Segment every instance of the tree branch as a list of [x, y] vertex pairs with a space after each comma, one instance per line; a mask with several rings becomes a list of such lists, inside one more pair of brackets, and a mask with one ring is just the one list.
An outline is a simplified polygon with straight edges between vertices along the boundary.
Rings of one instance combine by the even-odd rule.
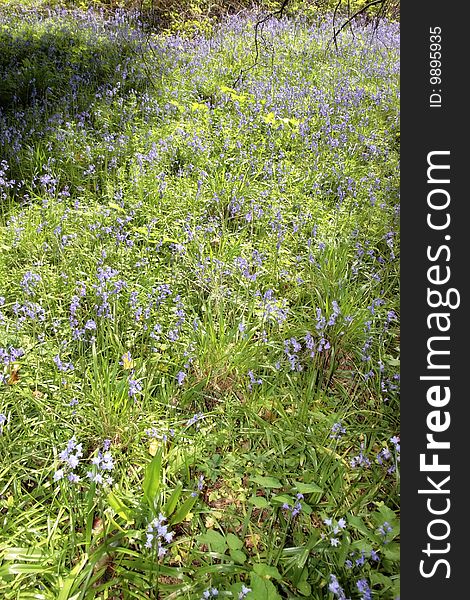
[[290, 0], [283, 0], [279, 9], [270, 13], [256, 22], [254, 30], [255, 58], [253, 64], [245, 69], [241, 69], [239, 74], [236, 80], [234, 81], [233, 86], [234, 87], [238, 84], [241, 79], [243, 74], [251, 70], [258, 64], [259, 56], [259, 45], [258, 38], [259, 32], [267, 21], [274, 17], [278, 17], [282, 18], [285, 9], [287, 5]]
[[[335, 17], [334, 15], [333, 22], [333, 40], [335, 45], [336, 51], [338, 51], [337, 38], [341, 31], [351, 23], [356, 17], [365, 12], [371, 7], [375, 5], [381, 4], [383, 8], [387, 0], [372, 0], [365, 6], [358, 10], [345, 21], [337, 31], [335, 25]], [[335, 15], [340, 5], [343, 0], [339, 0], [339, 2], [335, 10]]]

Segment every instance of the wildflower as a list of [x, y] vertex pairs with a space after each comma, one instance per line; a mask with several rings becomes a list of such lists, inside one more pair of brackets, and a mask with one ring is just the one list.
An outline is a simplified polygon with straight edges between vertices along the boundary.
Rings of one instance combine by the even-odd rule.
[[257, 384], [258, 385], [262, 385], [262, 383], [263, 383], [261, 379], [256, 379], [252, 370], [251, 369], [248, 373], [249, 379], [250, 377], [250, 382], [248, 385], [248, 389], [251, 391], [253, 387], [253, 385]]
[[183, 371], [179, 371], [178, 375], [177, 376], [178, 385], [182, 385], [183, 382], [186, 376], [186, 373]]
[[58, 481], [64, 477], [64, 470], [62, 469], [58, 469], [54, 474], [53, 479], [54, 481]]
[[344, 433], [345, 434], [347, 429], [343, 426], [341, 421], [338, 422], [333, 424], [332, 428], [331, 429], [331, 433], [329, 437], [333, 439], [341, 439]]
[[67, 442], [67, 446], [59, 454], [60, 462], [64, 464], [64, 467], [57, 470], [54, 475], [54, 481], [58, 481], [67, 475], [68, 479], [73, 483], [79, 482], [79, 477], [75, 474], [73, 472], [78, 466], [83, 453], [81, 443], [77, 443], [76, 437], [74, 436]]
[[252, 591], [251, 588], [246, 587], [243, 583], [242, 586], [242, 588], [238, 596], [238, 600], [243, 600], [246, 596], [248, 593]]
[[352, 468], [361, 467], [369, 467], [371, 463], [370, 459], [367, 458], [363, 453], [364, 448], [364, 444], [361, 443], [361, 449], [359, 455], [356, 456], [351, 459], [350, 462]]
[[378, 562], [380, 559], [377, 551], [373, 550], [371, 550], [370, 553], [370, 557], [373, 561]]
[[282, 505], [282, 509], [287, 512], [291, 512], [291, 515], [294, 519], [302, 510], [302, 506], [300, 500], [304, 499], [304, 498], [303, 494], [299, 493], [296, 496], [296, 501], [292, 507], [289, 503], [285, 503]]
[[364, 551], [361, 551], [361, 555], [355, 561], [356, 566], [362, 566], [364, 565], [366, 560]]
[[7, 419], [6, 415], [2, 413], [0, 413], [0, 435], [2, 434], [3, 430], [3, 426], [5, 423]]
[[209, 589], [204, 591], [202, 596], [200, 600], [204, 600], [210, 598], [217, 597], [219, 592], [218, 591], [216, 588], [211, 588]]
[[372, 595], [371, 590], [368, 584], [366, 579], [359, 579], [356, 584], [359, 591], [362, 595], [361, 596], [361, 600], [372, 600]]
[[167, 552], [167, 548], [164, 547], [164, 543], [170, 543], [174, 536], [174, 532], [169, 532], [168, 527], [165, 523], [167, 519], [164, 515], [160, 513], [158, 518], [153, 519], [147, 527], [145, 547], [151, 549], [156, 547], [159, 559], [164, 557]]
[[339, 539], [337, 538], [330, 538], [330, 544], [335, 547], [337, 547], [340, 543]]
[[34, 289], [38, 284], [41, 280], [41, 275], [29, 271], [24, 274], [20, 284], [26, 295], [30, 296], [34, 293]]
[[339, 314], [340, 314], [340, 310], [337, 301], [332, 301], [333, 312], [330, 316], [327, 324], [330, 326], [334, 325]]
[[200, 424], [197, 422], [204, 418], [203, 412], [202, 414], [201, 412], [193, 415], [187, 422], [187, 426], [191, 426], [195, 424], [196, 424], [196, 429], [199, 429]]
[[129, 398], [130, 397], [134, 397], [139, 393], [142, 391], [142, 386], [140, 382], [132, 377], [133, 375], [133, 371], [132, 371], [128, 379], [129, 386], [128, 391]]
[[203, 488], [204, 484], [204, 475], [200, 475], [198, 479], [197, 486], [198, 492], [195, 491], [194, 490], [191, 494], [192, 497], [197, 497], [199, 492], [201, 492]]
[[346, 527], [346, 522], [344, 518], [340, 518], [338, 521], [338, 527], [341, 529], [345, 529]]
[[384, 540], [384, 543], [388, 543], [389, 540], [387, 538], [388, 534], [392, 532], [394, 530], [386, 520], [378, 529], [378, 532]]
[[335, 575], [331, 574], [330, 577], [330, 583], [328, 587], [329, 591], [333, 593], [338, 600], [346, 600], [346, 597], [344, 591], [340, 585]]
[[397, 436], [393, 436], [390, 440], [391, 443], [394, 444], [395, 449], [397, 453], [400, 453], [400, 438]]
[[114, 467], [114, 460], [110, 451], [111, 441], [107, 439], [103, 441], [102, 449], [99, 450], [97, 455], [90, 460], [94, 468], [87, 472], [87, 477], [93, 482], [99, 485], [112, 485], [113, 481], [112, 477], [108, 473], [112, 471]]
[[62, 361], [59, 355], [56, 355], [53, 359], [53, 360], [57, 367], [59, 371], [64, 372], [73, 371], [74, 367], [73, 363], [69, 362], [62, 362]]

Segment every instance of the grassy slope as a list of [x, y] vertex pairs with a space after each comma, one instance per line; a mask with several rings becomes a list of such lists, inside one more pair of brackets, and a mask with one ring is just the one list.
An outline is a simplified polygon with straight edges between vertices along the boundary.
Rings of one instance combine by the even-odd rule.
[[[253, 26], [235, 18], [209, 40], [143, 36], [120, 15], [105, 22], [98, 16], [80, 13], [39, 18], [32, 12], [0, 16], [1, 171], [0, 346], [3, 380], [0, 399], [1, 506], [0, 589], [5, 598], [140, 598], [199, 597], [210, 585], [238, 597], [244, 584], [252, 589], [246, 598], [334, 598], [334, 574], [349, 598], [365, 597], [356, 584], [365, 578], [378, 599], [398, 596], [398, 486], [396, 436], [398, 432], [398, 30], [384, 24], [373, 39], [367, 30], [344, 34], [338, 55], [327, 47], [331, 32], [328, 21], [311, 27], [290, 22], [267, 24], [260, 62], [233, 88], [238, 75], [253, 60]], [[162, 510], [174, 535], [162, 560], [155, 558], [159, 548], [145, 549], [147, 526]], [[82, 447], [61, 455], [73, 435]], [[104, 455], [103, 440], [109, 440], [112, 460]], [[112, 487], [95, 475], [113, 476]], [[81, 478], [76, 484], [67, 480], [71, 472]]]

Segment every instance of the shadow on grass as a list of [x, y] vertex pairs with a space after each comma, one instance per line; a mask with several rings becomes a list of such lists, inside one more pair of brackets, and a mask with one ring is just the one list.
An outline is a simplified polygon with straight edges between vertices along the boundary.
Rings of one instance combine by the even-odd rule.
[[[0, 159], [3, 163], [3, 175], [0, 179], [0, 197], [15, 199], [23, 196], [30, 183], [48, 168], [49, 160], [67, 162], [70, 177], [79, 167], [73, 165], [78, 156], [89, 165], [95, 160], [100, 140], [107, 134], [109, 147], [116, 144], [116, 139], [134, 118], [135, 113], [148, 96], [144, 92], [158, 93], [172, 64], [159, 45], [151, 53], [152, 72], [150, 80], [144, 57], [147, 41], [142, 29], [133, 26], [123, 12], [108, 16], [90, 12], [69, 11], [37, 12], [20, 8], [16, 13], [7, 16], [0, 14]], [[120, 158], [127, 150], [121, 145]], [[157, 110], [154, 100], [150, 110]], [[16, 184], [8, 188], [7, 180]], [[84, 172], [86, 165], [80, 167]]]
[[0, 106], [4, 111], [12, 108], [23, 109], [46, 102], [50, 104], [72, 102], [72, 108], [82, 108], [99, 89], [119, 81], [123, 92], [127, 89], [143, 89], [145, 81], [133, 67], [142, 47], [136, 33], [116, 22], [106, 26], [90, 13], [85, 13], [73, 19], [74, 13], [64, 13], [63, 19], [57, 12], [53, 18], [43, 18], [23, 20], [15, 18], [0, 24], [0, 100]]

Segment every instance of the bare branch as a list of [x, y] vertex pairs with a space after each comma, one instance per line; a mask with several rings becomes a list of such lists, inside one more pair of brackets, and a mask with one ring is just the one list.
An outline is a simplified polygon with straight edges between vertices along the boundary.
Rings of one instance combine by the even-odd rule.
[[282, 18], [284, 11], [288, 4], [289, 0], [283, 0], [281, 5], [279, 9], [270, 13], [257, 21], [255, 25], [254, 31], [255, 57], [253, 64], [246, 68], [241, 70], [236, 80], [234, 81], [233, 86], [234, 87], [238, 84], [241, 79], [243, 74], [251, 70], [258, 64], [259, 56], [259, 44], [258, 37], [265, 23], [269, 20], [274, 17], [278, 17]]
[[[336, 51], [338, 51], [337, 38], [341, 31], [350, 24], [351, 24], [354, 19], [361, 14], [366, 12], [370, 8], [375, 5], [381, 5], [381, 11], [388, 0], [373, 0], [350, 16], [345, 21], [337, 31], [335, 25], [335, 16], [333, 22], [333, 40], [335, 45]], [[343, 0], [339, 0], [339, 2], [335, 10], [335, 15], [339, 7]]]

